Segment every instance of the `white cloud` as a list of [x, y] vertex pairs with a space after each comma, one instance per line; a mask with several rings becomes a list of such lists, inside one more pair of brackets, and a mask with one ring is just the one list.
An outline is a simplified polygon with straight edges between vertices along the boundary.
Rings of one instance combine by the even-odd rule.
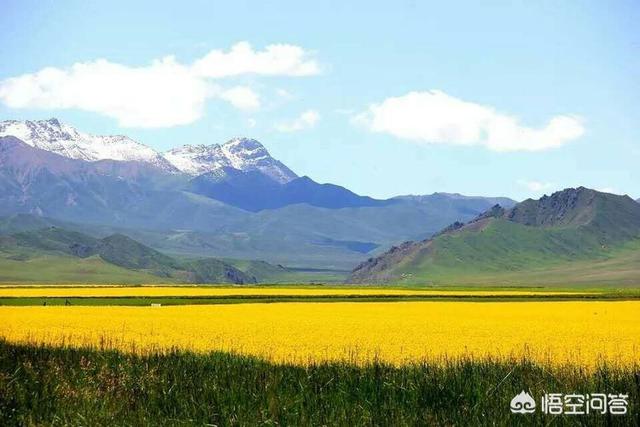
[[235, 107], [242, 110], [248, 110], [246, 111], [257, 110], [260, 106], [260, 100], [258, 94], [256, 93], [250, 88], [242, 86], [237, 86], [230, 89], [223, 91], [220, 95], [221, 98], [231, 103]]
[[275, 94], [280, 98], [287, 100], [293, 99], [294, 97], [295, 96], [288, 91], [284, 89], [280, 88], [277, 88]]
[[241, 42], [233, 45], [229, 52], [218, 50], [213, 50], [204, 57], [196, 61], [193, 66], [194, 72], [199, 75], [214, 78], [218, 78], [249, 74], [280, 76], [307, 76], [320, 74], [320, 66], [309, 52], [298, 46], [286, 44], [276, 44], [267, 46], [264, 51], [259, 52], [254, 50], [248, 42]]
[[555, 187], [555, 184], [550, 182], [544, 182], [532, 180], [531, 181], [527, 180], [518, 180], [518, 184], [524, 187], [533, 192], [542, 192], [551, 188]]
[[296, 119], [279, 123], [280, 124], [275, 125], [275, 129], [281, 132], [293, 132], [302, 130], [314, 127], [320, 119], [320, 116], [318, 112], [314, 110], [308, 110], [300, 114]]
[[253, 118], [249, 118], [248, 120], [247, 118], [247, 125], [249, 128], [253, 128], [257, 125], [257, 121]]
[[498, 112], [491, 107], [455, 98], [441, 91], [434, 90], [423, 92], [411, 92], [403, 96], [388, 98], [381, 103], [370, 105], [368, 109], [353, 118], [353, 122], [364, 126], [373, 132], [384, 133], [406, 140], [428, 144], [446, 144], [468, 146], [483, 146], [495, 151], [537, 151], [561, 146], [581, 136], [584, 132], [582, 120], [578, 117], [570, 115], [554, 116], [543, 128], [532, 128], [521, 125], [517, 118]]
[[194, 76], [187, 67], [177, 63], [173, 57], [166, 57], [145, 67], [133, 68], [103, 60], [75, 64], [66, 70], [49, 67], [35, 73], [7, 79], [0, 83], [0, 99], [10, 108], [69, 109], [77, 109], [99, 113], [115, 119], [124, 127], [162, 127], [191, 123], [202, 115], [205, 102], [212, 88], [205, 81]]
[[261, 105], [259, 96], [250, 87], [240, 86], [225, 88], [214, 82], [215, 79], [244, 74], [295, 76], [311, 75], [319, 73], [319, 66], [303, 48], [290, 45], [269, 45], [262, 51], [254, 51], [247, 42], [235, 44], [229, 53], [214, 50], [193, 64], [180, 64], [172, 55], [153, 61], [149, 66], [135, 67], [110, 62], [104, 59], [77, 63], [67, 68], [48, 67], [34, 73], [13, 77], [0, 81], [0, 101], [10, 108], [31, 108], [51, 110], [62, 109], [76, 109], [98, 113], [117, 120], [121, 126], [147, 128], [176, 126], [191, 123], [202, 117], [207, 99], [221, 99], [242, 110], [257, 110]]

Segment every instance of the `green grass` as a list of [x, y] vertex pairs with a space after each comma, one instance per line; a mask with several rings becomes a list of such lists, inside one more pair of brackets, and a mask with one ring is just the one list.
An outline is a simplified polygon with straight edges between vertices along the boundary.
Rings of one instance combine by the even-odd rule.
[[390, 302], [413, 301], [445, 301], [502, 302], [551, 301], [574, 301], [597, 300], [607, 301], [634, 300], [640, 299], [640, 289], [625, 289], [623, 290], [612, 290], [574, 294], [570, 293], [557, 295], [513, 295], [509, 296], [491, 295], [461, 295], [449, 296], [395, 295], [304, 296], [295, 295], [241, 295], [198, 297], [192, 296], [170, 297], [155, 296], [137, 297], [0, 297], [0, 306], [58, 306], [62, 305], [83, 306], [148, 306], [152, 304], [173, 305], [196, 305], [221, 304], [295, 302], [319, 302], [323, 303], [344, 302]]
[[[105, 261], [99, 256], [80, 258], [61, 255], [55, 255], [26, 251], [22, 253], [15, 251], [8, 253], [0, 251], [0, 283], [26, 283], [65, 284], [72, 283], [95, 284], [137, 284], [180, 283], [184, 281], [179, 277], [161, 277], [142, 271], [123, 268]], [[343, 271], [308, 269], [294, 269], [280, 268], [260, 261], [224, 260], [224, 264], [215, 259], [208, 259], [202, 263], [225, 265], [229, 264], [250, 276], [256, 277], [260, 283], [273, 284], [343, 283], [349, 272]], [[194, 269], [194, 261], [179, 260]], [[217, 277], [223, 277], [219, 273]]]
[[[130, 274], [124, 275], [126, 283], [145, 283], [135, 279], [142, 277], [138, 273], [145, 275], [153, 275], [169, 282], [216, 283], [254, 283], [255, 279], [246, 275], [232, 266], [214, 258], [187, 260], [178, 260], [150, 248], [122, 234], [113, 234], [100, 240], [85, 234], [56, 227], [22, 232], [0, 237], [0, 256], [6, 260], [16, 262], [25, 261], [24, 265], [10, 266], [11, 279], [17, 281], [41, 280], [62, 282], [67, 280], [67, 276], [61, 277], [55, 275], [61, 271], [50, 268], [68, 268], [61, 273], [68, 273], [69, 266], [75, 267], [79, 266], [86, 283], [121, 282], [122, 270], [131, 270]], [[112, 265], [111, 270], [87, 268], [88, 262], [80, 261], [88, 258], [94, 258], [94, 267], [100, 260]], [[52, 259], [57, 265], [34, 269], [26, 261]], [[109, 271], [120, 273], [113, 276], [108, 276]], [[159, 279], [151, 279], [155, 283]], [[120, 268], [119, 272], [113, 268]]]
[[170, 283], [175, 281], [170, 278], [164, 278], [138, 271], [130, 270], [108, 263], [97, 256], [86, 258], [76, 258], [63, 256], [43, 255], [24, 260], [16, 260], [0, 257], [0, 282], [9, 283], [42, 283], [53, 284], [80, 283], [103, 284], [136, 284], [145, 283], [149, 284]]
[[[640, 423], [640, 373], [637, 369], [621, 370], [604, 366], [592, 373], [572, 367], [551, 370], [522, 361], [510, 363], [458, 361], [443, 367], [419, 364], [397, 368], [378, 363], [363, 367], [334, 363], [303, 367], [270, 364], [253, 358], [220, 353], [198, 355], [186, 352], [144, 356], [124, 355], [118, 352], [81, 349], [60, 349], [38, 346], [13, 345], [0, 341], [0, 417], [5, 425], [379, 425], [629, 425]], [[629, 414], [625, 416], [606, 416], [556, 417], [542, 414], [539, 410], [533, 415], [514, 415], [509, 412], [509, 400], [523, 389], [531, 392], [538, 402], [545, 392], [570, 393], [629, 393]]]
[[488, 284], [496, 285], [583, 286], [599, 287], [606, 286], [640, 286], [640, 239], [610, 246], [601, 245], [599, 235], [575, 228], [543, 228], [529, 227], [503, 220], [494, 220], [490, 225], [480, 231], [467, 231], [437, 237], [430, 248], [415, 253], [395, 265], [391, 270], [391, 276], [401, 283], [412, 284], [444, 285], [449, 284], [482, 286]]
[[[323, 269], [291, 269], [257, 260], [231, 260], [227, 262], [212, 258], [173, 258], [146, 246], [121, 234], [116, 234], [100, 239], [81, 233], [57, 227], [49, 227], [4, 236], [0, 235], [0, 268], [0, 282], [20, 282], [41, 281], [49, 283], [62, 283], [70, 281], [89, 283], [155, 283], [159, 282], [228, 283], [284, 283], [343, 282], [349, 272]], [[157, 278], [149, 278], [150, 274]]]

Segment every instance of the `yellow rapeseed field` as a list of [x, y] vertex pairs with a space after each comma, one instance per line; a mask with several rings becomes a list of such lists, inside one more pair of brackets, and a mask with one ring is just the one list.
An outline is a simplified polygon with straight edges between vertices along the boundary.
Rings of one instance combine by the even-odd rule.
[[376, 359], [398, 365], [418, 361], [434, 361], [470, 357], [476, 359], [522, 357], [551, 365], [576, 364], [589, 368], [602, 361], [621, 366], [637, 366], [640, 359], [640, 301], [603, 302], [478, 302], [283, 303], [150, 307], [97, 306], [0, 307], [0, 335], [13, 342], [81, 346], [107, 346], [129, 351], [165, 350], [175, 348], [204, 352], [218, 350], [254, 355], [276, 362], [303, 364], [332, 360], [339, 360], [363, 363]]
[[94, 286], [82, 287], [26, 287], [0, 287], [0, 297], [137, 297], [148, 296], [159, 297], [163, 296], [168, 297], [182, 296], [189, 297], [262, 296], [348, 296], [352, 295], [371, 296], [387, 295], [392, 296], [465, 296], [469, 295], [486, 296], [537, 296], [571, 295], [582, 294], [579, 292], [533, 291], [504, 290], [491, 291], [475, 290], [436, 290], [402, 289], [360, 288], [290, 288], [282, 287], [266, 288], [246, 287], [208, 287], [186, 286], [143, 286], [129, 287], [125, 286], [99, 287]]

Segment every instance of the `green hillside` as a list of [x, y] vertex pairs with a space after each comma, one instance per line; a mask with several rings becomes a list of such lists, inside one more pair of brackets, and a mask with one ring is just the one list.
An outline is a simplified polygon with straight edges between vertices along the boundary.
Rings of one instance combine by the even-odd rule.
[[425, 238], [455, 220], [470, 220], [497, 202], [512, 206], [513, 200], [500, 198], [469, 197], [456, 194], [437, 193], [425, 196], [405, 196], [395, 198], [379, 206], [367, 206], [332, 209], [303, 204], [294, 204], [276, 209], [269, 209], [258, 212], [247, 212], [195, 194], [183, 192], [169, 200], [164, 198], [141, 201], [142, 205], [133, 213], [118, 212], [118, 221], [100, 221], [89, 218], [69, 218], [56, 210], [56, 217], [68, 219], [64, 221], [25, 214], [15, 214], [0, 219], [0, 235], [54, 226], [101, 238], [114, 234], [123, 234], [164, 253], [186, 257], [207, 257], [263, 260], [271, 264], [279, 264], [305, 269], [348, 270], [369, 257], [381, 253], [397, 241]]
[[[348, 270], [369, 257], [382, 252], [398, 240], [425, 238], [455, 220], [469, 220], [491, 206], [490, 199], [437, 194], [429, 196], [402, 199], [387, 206], [334, 209], [320, 208], [303, 204], [292, 205], [278, 209], [251, 213], [241, 211], [206, 219], [207, 227], [197, 225], [198, 221], [178, 227], [164, 228], [154, 227], [150, 219], [149, 224], [137, 227], [128, 220], [117, 226], [75, 223], [60, 223], [55, 221], [51, 224], [90, 235], [102, 237], [117, 233], [124, 234], [144, 244], [167, 254], [189, 257], [205, 257], [264, 260], [269, 263], [310, 269]], [[159, 214], [165, 216], [187, 217], [193, 213], [184, 211], [172, 211], [171, 215]], [[21, 227], [20, 222], [14, 218], [9, 222], [14, 228]], [[160, 208], [153, 206], [144, 208], [150, 212], [157, 212]], [[0, 234], [4, 220], [0, 218]]]
[[96, 284], [150, 284], [175, 283], [176, 279], [159, 277], [145, 272], [130, 270], [110, 264], [97, 256], [86, 258], [76, 258], [68, 256], [39, 255], [26, 260], [17, 260], [6, 257], [0, 256], [0, 283], [18, 283], [67, 284], [87, 283]]
[[470, 285], [609, 285], [640, 285], [640, 206], [628, 197], [607, 194], [581, 188], [566, 190], [536, 201], [527, 199], [510, 210], [497, 209], [468, 223], [452, 227], [430, 240], [414, 243], [406, 243], [377, 258], [372, 258], [353, 271], [350, 281], [362, 283], [395, 283], [437, 285], [449, 284]]
[[[10, 217], [0, 218], [0, 265], [3, 269], [0, 282], [19, 281], [110, 283], [114, 282], [127, 283], [187, 282], [194, 283], [250, 283], [256, 281], [260, 283], [342, 283], [348, 274], [348, 270], [301, 268], [290, 268], [257, 260], [201, 258], [193, 254], [176, 258], [152, 249], [122, 233], [138, 235], [132, 230], [115, 230], [104, 227], [67, 223], [31, 215], [15, 215]], [[191, 233], [195, 245], [199, 240]], [[29, 266], [19, 263], [28, 260]], [[212, 249], [205, 244], [203, 250]]]
[[255, 278], [222, 261], [210, 258], [193, 260], [178, 260], [150, 248], [122, 234], [116, 234], [100, 239], [95, 238], [79, 232], [66, 230], [58, 227], [49, 227], [41, 229], [0, 236], [0, 282], [95, 283], [235, 283], [240, 284], [256, 282]]
[[153, 271], [160, 275], [170, 275], [173, 270], [180, 270], [182, 267], [179, 262], [172, 258], [148, 247], [122, 234], [115, 234], [100, 240], [94, 247], [93, 251], [97, 253], [101, 258], [110, 263], [130, 269], [145, 270]]

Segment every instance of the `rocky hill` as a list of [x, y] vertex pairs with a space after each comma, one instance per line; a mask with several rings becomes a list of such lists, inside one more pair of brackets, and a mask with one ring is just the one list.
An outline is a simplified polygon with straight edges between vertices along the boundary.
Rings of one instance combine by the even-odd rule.
[[[610, 280], [614, 277], [622, 277], [621, 283], [640, 283], [640, 269], [636, 263], [640, 258], [640, 206], [627, 196], [618, 196], [581, 187], [567, 189], [536, 200], [526, 200], [507, 210], [497, 205], [467, 223], [456, 222], [430, 239], [402, 244], [377, 257], [371, 258], [354, 269], [349, 281], [359, 283], [390, 283], [394, 282], [432, 284], [529, 284], [569, 280], [587, 283]], [[563, 272], [574, 267], [579, 270], [568, 278]], [[555, 278], [549, 274], [555, 270]]]

